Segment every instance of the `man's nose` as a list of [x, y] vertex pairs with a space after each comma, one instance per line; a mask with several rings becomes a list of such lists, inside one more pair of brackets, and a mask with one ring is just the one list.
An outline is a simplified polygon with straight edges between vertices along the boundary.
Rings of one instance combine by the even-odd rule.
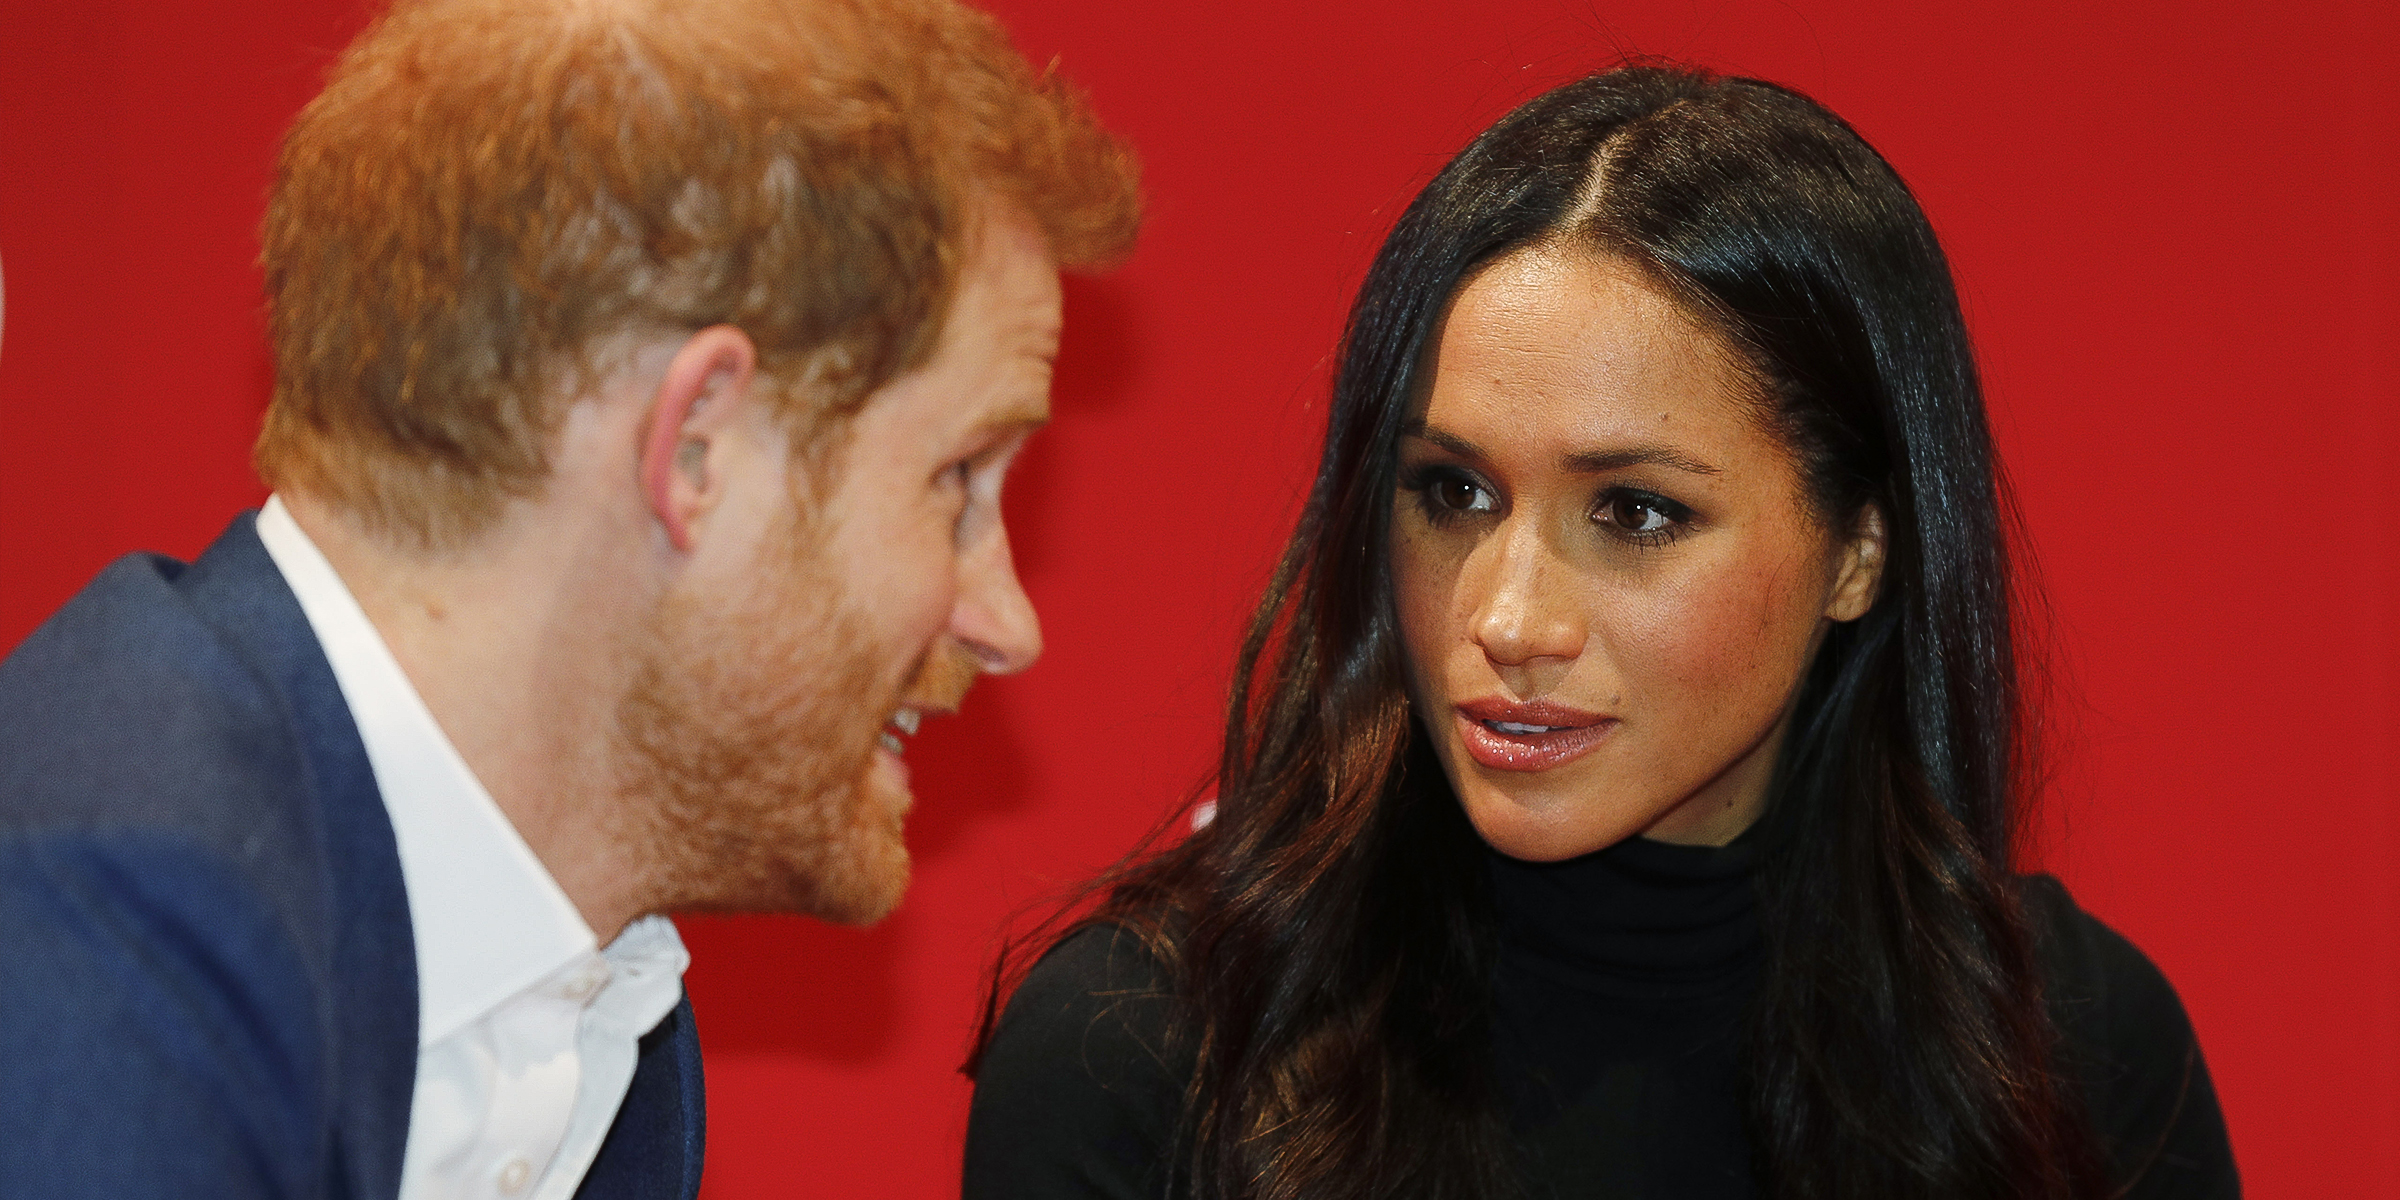
[[1468, 572], [1467, 585], [1477, 589], [1468, 633], [1497, 667], [1531, 667], [1546, 661], [1571, 661], [1581, 654], [1587, 632], [1581, 611], [1571, 594], [1570, 573], [1544, 543], [1533, 521], [1512, 521], [1479, 548]]
[[997, 526], [962, 562], [959, 596], [951, 617], [951, 633], [976, 656], [985, 673], [1008, 674], [1024, 670], [1040, 656], [1043, 646], [1038, 617], [1014, 570], [1013, 557], [1005, 526]]

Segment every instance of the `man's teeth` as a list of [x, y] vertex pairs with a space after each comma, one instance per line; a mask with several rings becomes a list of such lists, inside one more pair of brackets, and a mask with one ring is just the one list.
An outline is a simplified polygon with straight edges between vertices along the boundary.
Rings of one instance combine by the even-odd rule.
[[1492, 721], [1487, 724], [1496, 731], [1504, 734], [1525, 735], [1546, 733], [1561, 727], [1557, 727], [1502, 721]]
[[921, 713], [913, 707], [902, 707], [896, 711], [879, 735], [879, 746], [895, 755], [903, 754], [904, 745], [900, 738], [904, 735], [912, 736], [917, 733], [921, 723]]

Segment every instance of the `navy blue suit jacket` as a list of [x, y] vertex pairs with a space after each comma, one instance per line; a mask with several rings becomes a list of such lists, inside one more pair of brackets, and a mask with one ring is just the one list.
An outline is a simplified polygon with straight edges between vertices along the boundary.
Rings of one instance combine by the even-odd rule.
[[[317, 1197], [379, 1200], [396, 1195], [414, 1080], [418, 1024], [414, 946], [396, 844], [361, 741], [308, 621], [244, 515], [192, 565], [141, 555], [117, 561], [0, 664], [0, 1197]], [[579, 1195], [688, 1198], [697, 1194], [703, 1135], [700, 1053], [687, 1001], [644, 1040], [633, 1085]]]

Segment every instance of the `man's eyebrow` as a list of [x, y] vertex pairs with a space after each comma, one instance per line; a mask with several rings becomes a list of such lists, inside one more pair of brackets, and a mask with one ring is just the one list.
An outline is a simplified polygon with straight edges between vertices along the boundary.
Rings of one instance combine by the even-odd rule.
[[1049, 423], [1052, 413], [1047, 400], [1014, 403], [987, 414], [977, 421], [974, 430], [977, 435], [1038, 429]]
[[[1582, 451], [1566, 454], [1562, 464], [1564, 470], [1580, 474], [1600, 473], [1638, 465], [1656, 465], [1700, 475], [1716, 475], [1721, 469], [1669, 447], [1657, 445], [1637, 445], [1606, 450]], [[1421, 419], [1404, 425], [1403, 436], [1419, 438], [1463, 458], [1480, 459], [1485, 457], [1483, 450], [1471, 441], [1426, 425]]]

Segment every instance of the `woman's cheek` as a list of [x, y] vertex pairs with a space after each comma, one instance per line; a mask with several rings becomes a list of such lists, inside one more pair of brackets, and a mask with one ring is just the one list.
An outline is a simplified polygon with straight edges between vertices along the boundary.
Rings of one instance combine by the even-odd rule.
[[1443, 694], [1442, 668], [1452, 644], [1454, 570], [1445, 578], [1435, 567], [1425, 538], [1404, 531], [1394, 536], [1391, 566], [1396, 614], [1411, 693], [1421, 709], [1441, 705]]
[[1727, 722], [1771, 724], [1797, 670], [1792, 641], [1804, 645], [1814, 625], [1798, 607], [1792, 563], [1778, 556], [1771, 559], [1716, 564], [1714, 569], [1689, 572], [1668, 586], [1622, 598], [1594, 617], [1611, 627], [1616, 659], [1630, 689], [1654, 715], [1663, 707], [1682, 714], [1672, 722], [1685, 730]]

